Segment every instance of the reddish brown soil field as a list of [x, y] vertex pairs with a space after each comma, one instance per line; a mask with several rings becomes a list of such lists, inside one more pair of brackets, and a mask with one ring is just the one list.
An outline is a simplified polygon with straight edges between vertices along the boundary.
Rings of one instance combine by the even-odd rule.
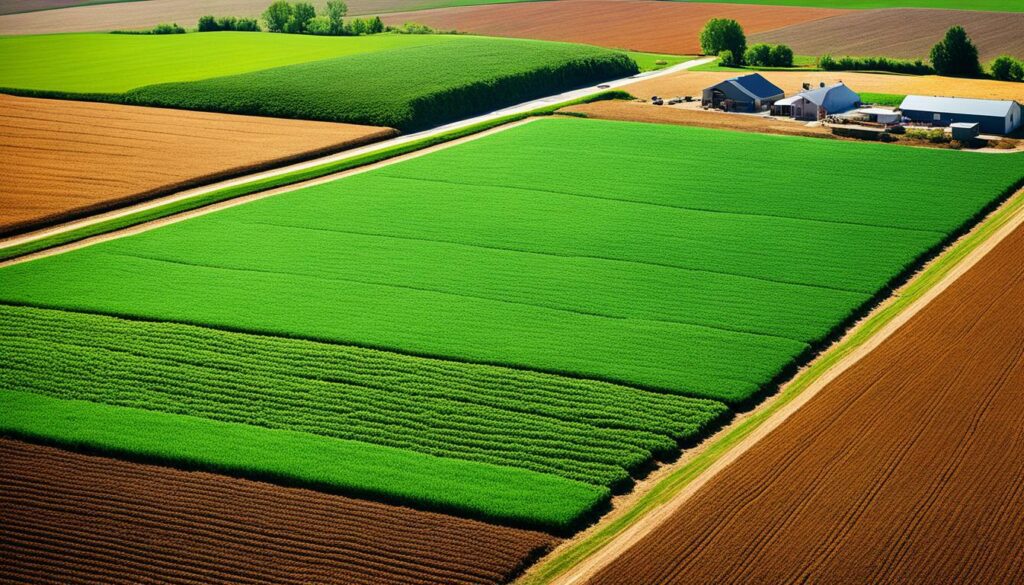
[[614, 100], [575, 105], [559, 111], [584, 114], [591, 118], [682, 125], [776, 134], [833, 138], [834, 137], [828, 129], [820, 127], [807, 127], [805, 123], [800, 123], [779, 119], [767, 119], [758, 117], [665, 106], [658, 107], [644, 102]]
[[[805, 81], [814, 85], [823, 82], [831, 84], [841, 80], [855, 91], [872, 93], [940, 95], [992, 99], [1004, 99], [1024, 100], [1024, 87], [1023, 83], [930, 76], [920, 76], [843, 72], [768, 71], [761, 74], [790, 95], [800, 92]], [[677, 96], [700, 96], [703, 89], [724, 79], [745, 74], [734, 72], [705, 72], [685, 71], [641, 81], [620, 88], [640, 98], [648, 98], [654, 95], [670, 97]]]
[[666, 522], [597, 575], [592, 583], [1024, 583], [1024, 377], [1024, 227], [1011, 234], [976, 265], [864, 359], [853, 366], [703, 488]]
[[736, 18], [748, 34], [839, 14], [845, 11], [831, 9], [635, 0], [561, 0], [553, 2], [533, 2], [462, 7], [383, 15], [385, 23], [392, 24], [414, 21], [440, 29], [489, 35], [584, 43], [616, 48], [670, 54], [697, 54], [700, 50], [698, 39], [700, 30], [710, 17]]
[[1024, 58], [1024, 13], [1000, 13], [921, 9], [884, 9], [886, 10], [854, 11], [818, 21], [797, 24], [769, 32], [751, 35], [749, 42], [786, 43], [799, 55], [822, 55], [885, 56], [910, 59], [917, 58], [927, 59], [933, 46], [953, 24], [963, 26], [978, 47], [982, 61], [988, 61], [1001, 54], [1009, 54]]
[[555, 540], [546, 534], [508, 528], [426, 512], [197, 472], [188, 472], [85, 455], [0, 438], [0, 559], [0, 582], [35, 583], [249, 583], [316, 584], [405, 583], [487, 584], [504, 582], [525, 563], [551, 546]]
[[0, 15], [61, 8], [75, 6], [81, 4], [89, 0], [0, 0]]
[[[211, 14], [216, 16], [259, 17], [269, 4], [270, 0], [219, 0], [212, 2], [205, 0], [146, 0], [142, 1], [71, 7], [54, 11], [0, 15], [0, 34], [30, 34], [124, 30], [147, 28], [162, 23], [176, 23], [186, 27], [194, 27], [201, 16]], [[349, 15], [374, 14], [381, 12], [408, 10], [423, 4], [425, 0], [348, 0]], [[48, 4], [72, 4], [71, 0], [44, 0]]]
[[238, 174], [335, 151], [393, 135], [395, 131], [385, 128], [92, 103], [0, 96], [0, 176], [4, 177], [0, 193], [0, 234], [18, 232]]

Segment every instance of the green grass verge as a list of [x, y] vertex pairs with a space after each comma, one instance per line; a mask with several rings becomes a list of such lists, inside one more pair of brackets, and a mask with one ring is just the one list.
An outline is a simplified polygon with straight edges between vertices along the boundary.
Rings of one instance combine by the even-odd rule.
[[0, 305], [0, 355], [5, 356], [5, 368], [0, 369], [0, 388], [29, 391], [63, 399], [76, 399], [294, 431], [412, 450], [426, 454], [533, 470], [606, 487], [628, 484], [631, 472], [649, 463], [654, 455], [675, 453], [679, 441], [694, 442], [727, 411], [723, 404], [584, 380], [574, 380], [527, 371], [425, 359], [355, 347], [237, 333], [174, 324], [123, 320], [105, 316]]
[[0, 390], [0, 434], [83, 450], [306, 487], [451, 513], [507, 524], [564, 532], [607, 501], [609, 490], [546, 474], [421, 454], [406, 450], [295, 432], [77, 400], [59, 399], [28, 392]]
[[691, 69], [692, 71], [711, 72], [715, 71], [745, 73], [760, 71], [822, 71], [817, 66], [817, 57], [796, 55], [794, 58], [794, 67], [732, 67], [722, 66], [718, 59], [706, 64], [700, 65]]
[[744, 4], [812, 7], [842, 9], [922, 8], [930, 8], [954, 10], [1011, 12], [1024, 12], [1024, 5], [1018, 0], [673, 0], [680, 1]]
[[800, 374], [763, 408], [732, 428], [720, 438], [711, 443], [695, 457], [664, 478], [642, 496], [625, 512], [602, 526], [592, 534], [541, 563], [522, 581], [522, 585], [542, 585], [550, 582], [595, 553], [639, 519], [656, 508], [667, 503], [711, 466], [781, 409], [796, 398], [835, 365], [866, 342], [882, 328], [924, 295], [952, 270], [969, 254], [990, 237], [1024, 207], [1024, 196], [1018, 194], [973, 231], [944, 253], [911, 281], [892, 302], [870, 316], [847, 338], [823, 355]]
[[899, 107], [906, 96], [897, 94], [873, 93], [862, 93], [860, 94], [862, 102], [866, 104], [873, 104], [883, 106]]
[[[154, 230], [0, 270], [0, 301], [136, 317], [380, 348], [417, 355], [535, 369], [744, 404], [854, 316], [864, 305], [1024, 177], [1024, 158], [732, 132], [673, 126], [559, 118], [536, 122], [370, 172], [238, 206]], [[728, 171], [697, 161], [726, 159], [734, 152], [772, 152], [771, 157], [753, 158]], [[674, 153], [676, 164], [666, 165], [656, 152]], [[821, 182], [821, 168], [829, 168], [830, 182]], [[778, 164], [799, 157], [801, 165]]]
[[[678, 64], [690, 61], [699, 58], [695, 56], [686, 56], [640, 52], [634, 51], [626, 51], [627, 55], [636, 62], [641, 72], [652, 71], [674, 66]], [[658, 62], [665, 62], [660, 64]]]
[[142, 211], [0, 249], [0, 261], [11, 259], [154, 220], [214, 204], [223, 201], [364, 166], [464, 137], [534, 116], [549, 115], [564, 107], [571, 105], [611, 99], [633, 99], [628, 93], [614, 90], [579, 99], [543, 107], [525, 113], [510, 115], [452, 130], [417, 140], [372, 152], [279, 175], [213, 191], [196, 197], [164, 204]]

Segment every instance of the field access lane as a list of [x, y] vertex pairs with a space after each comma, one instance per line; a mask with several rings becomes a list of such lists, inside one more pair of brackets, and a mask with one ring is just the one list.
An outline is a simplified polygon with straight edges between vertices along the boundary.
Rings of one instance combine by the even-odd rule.
[[1019, 545], [1024, 539], [1024, 312], [1019, 300], [1024, 297], [1024, 228], [1019, 228], [872, 353], [849, 369], [776, 429], [711, 480], [660, 527], [626, 551], [589, 582], [596, 584], [629, 583], [835, 582], [866, 583], [1009, 583], [1024, 580], [1024, 558]]

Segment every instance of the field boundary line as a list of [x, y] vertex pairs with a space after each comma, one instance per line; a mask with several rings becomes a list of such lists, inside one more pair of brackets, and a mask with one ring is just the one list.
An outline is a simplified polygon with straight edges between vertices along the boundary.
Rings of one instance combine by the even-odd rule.
[[781, 424], [831, 382], [871, 352], [972, 267], [1002, 240], [1024, 224], [1024, 189], [1021, 189], [923, 268], [918, 274], [881, 304], [816, 360], [804, 368], [773, 397], [763, 403], [761, 407], [740, 416], [731, 424], [684, 456], [678, 465], [656, 480], [646, 492], [633, 494], [634, 500], [575, 539], [570, 539], [517, 580], [518, 585], [558, 584], [566, 585], [583, 583], [661, 524], [692, 497], [710, 480]]
[[166, 195], [162, 197], [26, 233], [0, 239], [0, 266], [7, 260], [152, 220], [237, 197], [288, 185], [367, 165], [484, 131], [533, 116], [551, 115], [562, 108], [583, 103], [624, 97], [626, 92], [616, 89], [639, 81], [671, 74], [710, 62], [713, 58], [702, 58], [683, 62], [673, 66], [554, 95], [540, 98], [428, 130], [406, 135], [316, 158]]

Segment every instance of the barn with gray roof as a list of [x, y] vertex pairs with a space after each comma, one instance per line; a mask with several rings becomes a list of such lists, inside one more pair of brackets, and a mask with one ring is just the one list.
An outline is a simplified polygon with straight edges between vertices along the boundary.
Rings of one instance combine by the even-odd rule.
[[1022, 117], [1022, 106], [1015, 101], [1003, 100], [993, 100], [909, 95], [903, 101], [900, 107], [903, 116], [915, 122], [941, 126], [948, 126], [954, 123], [978, 123], [982, 133], [999, 134], [1009, 134], [1021, 127]]
[[741, 112], [758, 112], [768, 109], [776, 101], [784, 97], [784, 91], [773, 84], [759, 74], [755, 73], [747, 75], [731, 78], [703, 90], [702, 101], [702, 106]]

